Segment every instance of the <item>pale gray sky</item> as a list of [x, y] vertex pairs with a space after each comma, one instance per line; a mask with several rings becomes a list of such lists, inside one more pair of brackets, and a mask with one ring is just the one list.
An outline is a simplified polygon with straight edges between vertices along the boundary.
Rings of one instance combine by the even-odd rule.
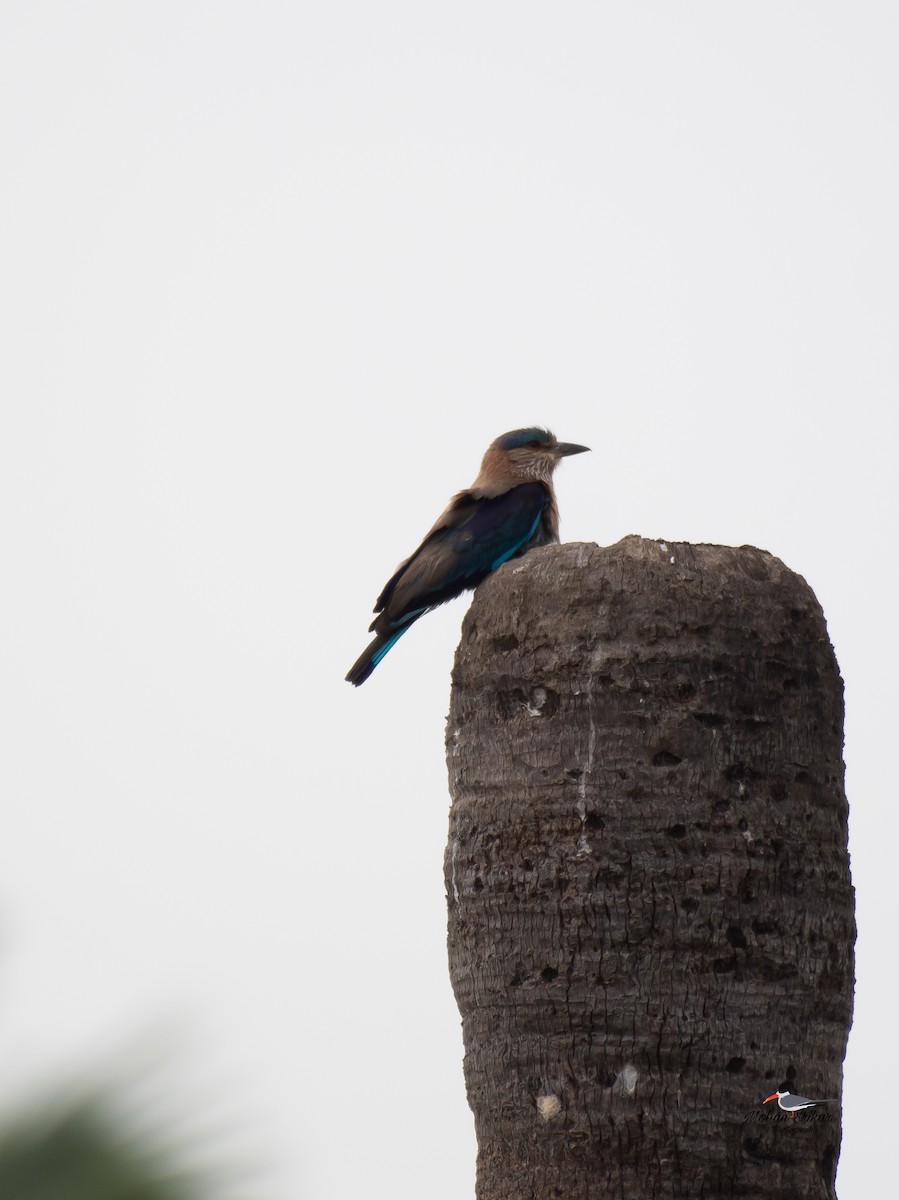
[[863, 1195], [889, 1169], [894, 1117], [869, 1099], [896, 1090], [891, 941], [895, 917], [894, 636], [895, 560], [899, 161], [899, 12], [893, 3], [520, 3], [65, 3], [7, 0], [0, 25], [0, 235], [2, 606], [0, 921], [0, 1101], [13, 1107], [36, 1080], [92, 1062], [163, 1018], [187, 1030], [182, 1071], [245, 1120], [248, 1138], [273, 1165], [265, 1198], [339, 1200], [389, 1186], [395, 1198], [472, 1196], [475, 1144], [462, 1081], [459, 1023], [446, 972], [442, 856], [448, 807], [442, 731], [463, 601], [422, 620], [358, 693], [342, 677], [364, 644], [374, 596], [501, 431], [536, 422], [595, 449], [559, 473], [563, 538], [609, 543], [626, 534], [764, 546], [806, 577], [823, 604], [846, 684], [851, 846], [860, 928], [856, 1020], [847, 1061], [841, 1195]]

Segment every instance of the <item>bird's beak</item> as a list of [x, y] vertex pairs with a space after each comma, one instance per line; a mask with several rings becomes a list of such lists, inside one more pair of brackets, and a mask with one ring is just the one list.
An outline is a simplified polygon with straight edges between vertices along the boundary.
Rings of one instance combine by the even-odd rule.
[[776, 1092], [765, 1099], [762, 1103], [766, 1103], [772, 1100], [777, 1100], [778, 1096]]
[[563, 457], [577, 454], [589, 451], [590, 448], [582, 445], [567, 443], [558, 443], [554, 448], [554, 453], [559, 457]]

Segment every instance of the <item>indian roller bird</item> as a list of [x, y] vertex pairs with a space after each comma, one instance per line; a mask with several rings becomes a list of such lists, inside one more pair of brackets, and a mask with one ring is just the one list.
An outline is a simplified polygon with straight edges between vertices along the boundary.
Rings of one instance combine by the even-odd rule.
[[414, 553], [400, 564], [379, 595], [374, 610], [377, 615], [369, 629], [377, 635], [348, 672], [346, 679], [357, 687], [367, 680], [384, 656], [421, 616], [478, 584], [503, 563], [534, 548], [559, 542], [558, 510], [552, 483], [553, 472], [562, 458], [589, 450], [585, 446], [560, 442], [545, 428], [524, 428], [498, 436], [485, 453], [478, 475], [470, 488], [455, 495]]

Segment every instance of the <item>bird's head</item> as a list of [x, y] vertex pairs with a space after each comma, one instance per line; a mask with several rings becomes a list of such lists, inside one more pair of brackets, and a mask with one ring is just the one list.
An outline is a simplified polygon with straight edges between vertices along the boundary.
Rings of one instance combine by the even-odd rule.
[[529, 427], [508, 432], [495, 439], [485, 454], [476, 486], [504, 485], [529, 480], [539, 480], [548, 484], [557, 465], [562, 458], [587, 451], [588, 447], [576, 444], [559, 442], [549, 430], [538, 427]]
[[773, 1100], [777, 1100], [782, 1097], [788, 1095], [788, 1093], [784, 1091], [777, 1091], [771, 1095], [766, 1098], [762, 1103], [767, 1103]]

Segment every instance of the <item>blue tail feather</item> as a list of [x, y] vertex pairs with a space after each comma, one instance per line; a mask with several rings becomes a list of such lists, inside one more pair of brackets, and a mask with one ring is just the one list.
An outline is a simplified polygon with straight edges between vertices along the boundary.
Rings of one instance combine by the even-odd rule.
[[372, 641], [347, 674], [346, 679], [355, 686], [359, 686], [367, 680], [381, 660], [407, 630], [411, 626], [409, 622], [386, 636], [380, 635]]

